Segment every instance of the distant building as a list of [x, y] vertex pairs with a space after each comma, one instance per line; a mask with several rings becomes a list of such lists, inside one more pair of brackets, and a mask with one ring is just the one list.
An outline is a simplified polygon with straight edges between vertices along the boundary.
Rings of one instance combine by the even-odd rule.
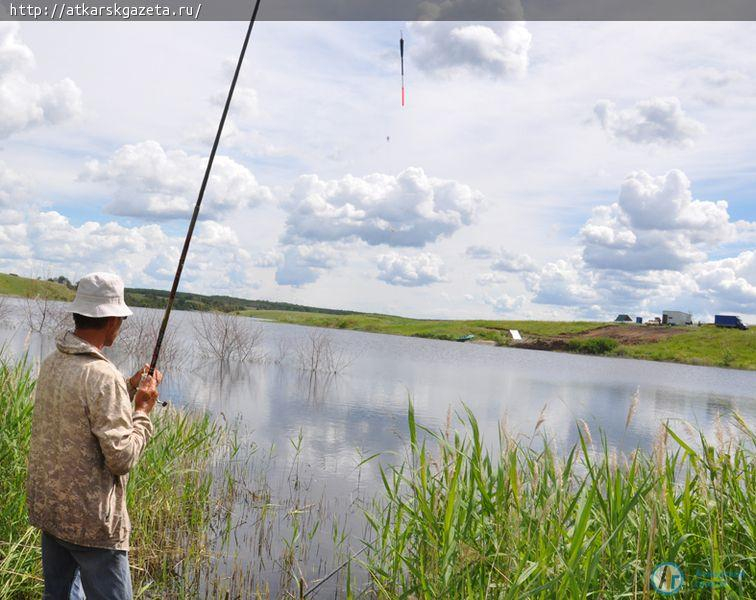
[[636, 324], [642, 324], [643, 322], [643, 317], [639, 316], [635, 319]]
[[632, 322], [632, 318], [629, 315], [625, 314], [619, 314], [615, 320], [615, 322]]
[[662, 324], [669, 325], [692, 325], [693, 323], [691, 314], [685, 312], [669, 310], [664, 310], [662, 316]]

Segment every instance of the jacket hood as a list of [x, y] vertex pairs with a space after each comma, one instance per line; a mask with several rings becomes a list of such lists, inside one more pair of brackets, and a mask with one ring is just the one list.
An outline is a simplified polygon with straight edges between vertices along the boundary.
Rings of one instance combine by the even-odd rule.
[[89, 354], [108, 360], [96, 347], [75, 335], [72, 331], [68, 331], [56, 340], [57, 349], [61, 352], [67, 354]]

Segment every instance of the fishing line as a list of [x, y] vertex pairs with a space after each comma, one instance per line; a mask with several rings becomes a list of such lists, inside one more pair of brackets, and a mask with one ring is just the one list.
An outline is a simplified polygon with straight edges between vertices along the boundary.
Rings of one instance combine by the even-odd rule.
[[[148, 372], [150, 376], [154, 374], [159, 355], [182, 273], [206, 188], [213, 163], [220, 140], [241, 68], [246, 52], [252, 31], [258, 12], [261, 0], [256, 1], [231, 84], [204, 175], [182, 250], [162, 322], [154, 349]], [[158, 401], [163, 406], [167, 406], [167, 401]]]

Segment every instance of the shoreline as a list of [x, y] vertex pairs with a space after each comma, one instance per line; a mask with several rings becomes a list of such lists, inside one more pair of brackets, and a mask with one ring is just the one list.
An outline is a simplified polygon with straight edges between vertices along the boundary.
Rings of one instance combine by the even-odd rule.
[[[482, 319], [452, 320], [414, 319], [383, 314], [357, 313], [263, 301], [252, 301], [229, 298], [191, 295], [185, 307], [174, 307], [197, 312], [225, 312], [263, 321], [396, 335], [506, 347], [599, 356], [622, 357], [653, 361], [754, 371], [756, 367], [756, 326], [744, 331], [717, 327], [712, 324], [697, 326], [667, 326], [587, 321], [527, 321]], [[27, 298], [44, 304], [48, 301], [66, 301], [72, 299], [74, 291], [61, 284], [51, 281], [36, 280], [0, 273], [0, 303], [3, 297]], [[148, 290], [154, 297], [136, 295], [131, 305], [162, 310], [166, 302], [160, 292]], [[509, 330], [518, 330], [524, 339], [514, 341]], [[214, 304], [210, 300], [223, 302]]]
[[[272, 322], [333, 329], [340, 329], [475, 344], [492, 345], [503, 347], [644, 360], [752, 371], [756, 371], [756, 332], [753, 328], [746, 331], [716, 327], [712, 325], [681, 327], [607, 323], [603, 322], [509, 321], [466, 320], [460, 321], [410, 319], [383, 315], [333, 315], [287, 311], [246, 310], [235, 313], [241, 316], [267, 320]], [[509, 329], [518, 329], [524, 338], [520, 341], [513, 341]], [[472, 339], [462, 342], [458, 340], [472, 334]]]

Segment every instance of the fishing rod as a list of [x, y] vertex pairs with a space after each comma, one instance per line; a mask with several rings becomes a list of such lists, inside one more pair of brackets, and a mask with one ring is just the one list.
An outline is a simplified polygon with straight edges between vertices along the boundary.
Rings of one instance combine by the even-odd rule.
[[[182, 250], [165, 311], [156, 342], [147, 374], [151, 376], [154, 374], [166, 330], [189, 248], [210, 174], [232, 99], [239, 75], [249, 42], [252, 30], [256, 20], [261, 0], [256, 1], [231, 84], [211, 151]], [[167, 406], [167, 401], [159, 401], [161, 406]]]

